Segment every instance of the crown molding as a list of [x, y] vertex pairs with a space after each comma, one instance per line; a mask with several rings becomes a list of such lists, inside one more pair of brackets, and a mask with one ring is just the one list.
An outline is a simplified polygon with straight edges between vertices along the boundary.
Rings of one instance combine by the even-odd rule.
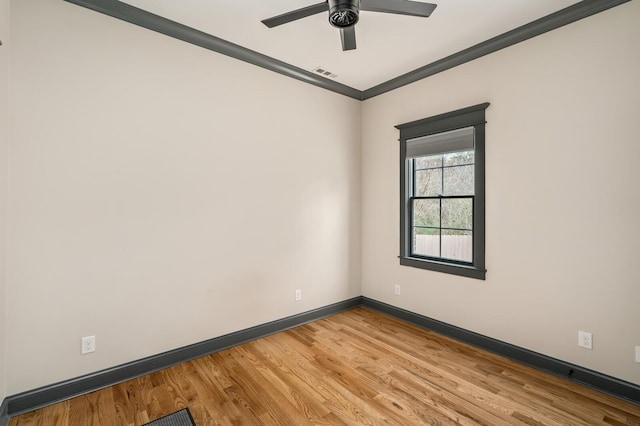
[[171, 37], [266, 69], [361, 101], [361, 91], [327, 79], [305, 70], [276, 59], [187, 26], [122, 2], [115, 0], [65, 0], [69, 2]]
[[473, 60], [505, 48], [590, 16], [627, 2], [631, 0], [585, 0], [500, 35], [422, 67], [397, 77], [363, 91], [362, 99], [365, 100], [396, 89]]
[[362, 91], [340, 83], [332, 81], [300, 68], [225, 40], [116, 0], [64, 0], [72, 3], [207, 49], [331, 91], [358, 100], [366, 100], [415, 82], [441, 72], [513, 45], [625, 3], [631, 0], [585, 0], [444, 58]]

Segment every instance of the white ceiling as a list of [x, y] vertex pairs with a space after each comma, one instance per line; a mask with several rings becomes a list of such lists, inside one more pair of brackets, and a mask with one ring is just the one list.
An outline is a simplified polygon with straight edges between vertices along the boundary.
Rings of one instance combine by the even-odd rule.
[[576, 3], [578, 0], [435, 0], [437, 7], [429, 18], [424, 18], [362, 11], [356, 28], [357, 50], [342, 52], [339, 31], [328, 24], [328, 13], [322, 13], [269, 29], [260, 20], [321, 2], [314, 0], [123, 0], [129, 4], [306, 70], [310, 71], [320, 66], [338, 76], [333, 80], [359, 90], [364, 90], [398, 76], [438, 60]]

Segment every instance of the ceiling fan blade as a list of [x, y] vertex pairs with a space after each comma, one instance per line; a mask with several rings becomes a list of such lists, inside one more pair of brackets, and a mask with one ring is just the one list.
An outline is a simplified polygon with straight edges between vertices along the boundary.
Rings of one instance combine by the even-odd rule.
[[327, 1], [323, 1], [323, 2], [292, 11], [270, 18], [260, 21], [270, 28], [290, 22], [313, 15], [324, 12], [329, 10], [328, 3]]
[[390, 13], [422, 17], [429, 17], [437, 5], [430, 3], [425, 3], [407, 0], [361, 0], [360, 6], [360, 10], [377, 12]]
[[352, 50], [356, 49], [355, 25], [349, 26], [351, 27], [340, 28], [341, 39], [342, 45], [342, 51]]

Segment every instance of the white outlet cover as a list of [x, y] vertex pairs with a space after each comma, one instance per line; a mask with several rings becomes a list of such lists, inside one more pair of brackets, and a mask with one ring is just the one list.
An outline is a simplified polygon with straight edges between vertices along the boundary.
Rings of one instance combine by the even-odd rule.
[[82, 341], [81, 354], [85, 354], [95, 352], [96, 348], [95, 336], [88, 336], [82, 338]]
[[635, 362], [640, 363], [640, 345], [639, 345], [635, 347]]
[[583, 348], [587, 349], [592, 350], [593, 339], [592, 338], [592, 334], [588, 332], [583, 331], [579, 331], [578, 334], [578, 345]]

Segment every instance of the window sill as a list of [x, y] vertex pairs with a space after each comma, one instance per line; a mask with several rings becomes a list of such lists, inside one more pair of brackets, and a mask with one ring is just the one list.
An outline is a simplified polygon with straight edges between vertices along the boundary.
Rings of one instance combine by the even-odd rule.
[[401, 265], [440, 272], [482, 280], [486, 280], [486, 269], [480, 269], [473, 266], [458, 265], [410, 257], [399, 257]]

